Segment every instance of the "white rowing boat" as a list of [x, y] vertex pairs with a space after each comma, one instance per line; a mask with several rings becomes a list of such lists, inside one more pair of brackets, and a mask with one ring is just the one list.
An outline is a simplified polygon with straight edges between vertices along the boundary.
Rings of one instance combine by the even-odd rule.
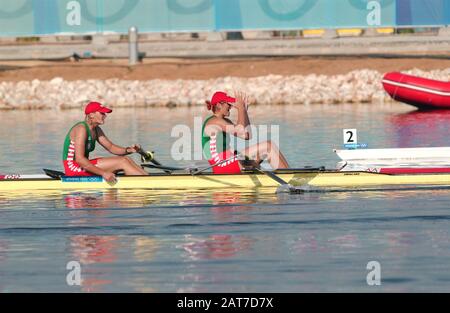
[[414, 162], [418, 163], [423, 162], [433, 162], [441, 161], [450, 162], [450, 147], [432, 147], [428, 148], [404, 148], [382, 149], [370, 149], [348, 150], [334, 150], [335, 152], [343, 161], [355, 163], [359, 163], [388, 162], [394, 163], [407, 162]]
[[406, 148], [384, 149], [371, 149], [349, 150], [334, 150], [338, 157], [342, 160], [339, 167], [345, 164], [349, 167], [357, 165], [367, 166], [367, 165], [380, 167], [385, 166], [396, 166], [394, 165], [426, 167], [439, 166], [441, 167], [450, 166], [450, 147], [433, 147], [431, 148]]
[[384, 149], [339, 150], [334, 150], [336, 154], [340, 157], [342, 161], [338, 163], [338, 168], [342, 171], [363, 171], [379, 173], [394, 174], [407, 173], [411, 174], [418, 173], [446, 173], [450, 172], [450, 147], [434, 147], [430, 148], [406, 148]]

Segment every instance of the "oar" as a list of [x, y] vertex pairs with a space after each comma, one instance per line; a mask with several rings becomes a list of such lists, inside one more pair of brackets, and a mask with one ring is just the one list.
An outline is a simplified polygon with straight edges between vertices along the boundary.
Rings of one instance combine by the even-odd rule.
[[[157, 161], [154, 157], [154, 152], [150, 151], [145, 151], [141, 148], [137, 151], [141, 156], [141, 162], [145, 163], [146, 162], [150, 162], [158, 166], [163, 167], [161, 163]], [[169, 170], [163, 170], [167, 173], [169, 174], [172, 172]]]
[[[285, 181], [280, 177], [276, 175], [273, 171], [269, 171], [263, 170], [258, 166], [254, 166], [253, 169], [269, 177], [281, 185], [277, 189], [277, 193], [280, 192], [287, 192], [285, 191], [292, 192], [301, 192], [301, 190], [297, 189], [296, 188]], [[242, 157], [246, 160], [248, 160], [247, 156], [241, 154], [237, 154]], [[224, 160], [226, 161], [219, 162], [222, 163], [227, 161], [229, 160]]]
[[[285, 191], [292, 192], [302, 192], [302, 190], [296, 188], [285, 181], [280, 177], [276, 175], [273, 171], [266, 171], [261, 169], [257, 167], [254, 167], [255, 170], [266, 175], [281, 185], [278, 189], [277, 187], [277, 193], [280, 192], [287, 192]], [[225, 160], [220, 161], [213, 165], [207, 167], [203, 169], [197, 170], [196, 172], [192, 173], [192, 175], [196, 175], [207, 170], [219, 165], [227, 162], [239, 156], [238, 154], [237, 156], [233, 156]]]
[[159, 169], [172, 172], [173, 171], [183, 171], [188, 172], [193, 175], [197, 175], [206, 171], [214, 167], [229, 161], [236, 157], [234, 156], [233, 156], [229, 158], [216, 163], [216, 164], [205, 167], [200, 169], [193, 167], [188, 167], [184, 168], [167, 166], [160, 165], [154, 164], [143, 164], [141, 165], [142, 167], [153, 168]]
[[168, 166], [152, 164], [141, 164], [142, 167], [158, 169], [165, 171], [168, 171], [172, 172], [177, 171], [186, 171], [190, 168], [185, 168]]
[[286, 192], [299, 193], [304, 192], [300, 189], [298, 189], [293, 186], [285, 181], [280, 177], [278, 176], [272, 171], [263, 170], [260, 168], [255, 167], [254, 169], [259, 172], [269, 177], [281, 185], [277, 188], [277, 193]]
[[[234, 155], [227, 159], [218, 162], [213, 165], [200, 169], [187, 168], [169, 167], [163, 166], [154, 162], [153, 153], [147, 152], [153, 159], [147, 158], [155, 165], [146, 164], [142, 164], [143, 167], [158, 168], [170, 173], [173, 171], [188, 171], [194, 176], [206, 171], [214, 167], [230, 161], [240, 155]], [[277, 190], [277, 192], [287, 192], [285, 191], [297, 193], [302, 192], [302, 190], [296, 188], [285, 181], [280, 177], [276, 175], [273, 171], [266, 171], [261, 169], [257, 167], [254, 167], [255, 170], [269, 177], [281, 185]], [[141, 150], [142, 151], [138, 151], [142, 156], [141, 152], [145, 154], [145, 152]]]
[[216, 166], [218, 166], [222, 164], [232, 160], [239, 156], [234, 155], [233, 156], [229, 158], [218, 162], [213, 165], [211, 165], [202, 169], [199, 169], [190, 173], [193, 175], [196, 175], [208, 170]]

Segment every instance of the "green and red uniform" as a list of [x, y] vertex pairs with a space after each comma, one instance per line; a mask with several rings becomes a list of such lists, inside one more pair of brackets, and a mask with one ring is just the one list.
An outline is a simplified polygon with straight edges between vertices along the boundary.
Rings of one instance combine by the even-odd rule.
[[[239, 165], [239, 160], [237, 159], [235, 151], [232, 151], [229, 146], [230, 138], [229, 134], [225, 132], [220, 132], [216, 133], [211, 137], [205, 134], [205, 129], [206, 125], [210, 119], [215, 116], [210, 116], [204, 121], [202, 128], [202, 142], [203, 154], [210, 164], [214, 165], [230, 158], [232, 158], [228, 161], [213, 167], [213, 174], [237, 174], [242, 172]], [[235, 156], [234, 158], [231, 157]]]
[[[95, 174], [89, 172], [82, 168], [75, 160], [75, 143], [71, 140], [70, 135], [72, 129], [78, 125], [83, 124], [85, 127], [87, 134], [87, 138], [85, 144], [85, 157], [89, 159], [89, 153], [95, 149], [95, 140], [93, 140], [90, 129], [86, 122], [82, 121], [74, 125], [69, 131], [65, 139], [63, 153], [62, 158], [66, 176], [95, 176]], [[92, 159], [94, 160], [89, 160], [91, 164], [96, 165], [99, 159]]]

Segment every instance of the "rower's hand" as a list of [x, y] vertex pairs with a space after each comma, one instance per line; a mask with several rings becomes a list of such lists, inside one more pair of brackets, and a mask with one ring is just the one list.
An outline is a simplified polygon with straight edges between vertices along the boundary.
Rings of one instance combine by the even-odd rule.
[[105, 181], [108, 182], [112, 183], [116, 182], [116, 177], [114, 173], [112, 172], [105, 171], [102, 176]]
[[235, 92], [236, 103], [236, 107], [238, 110], [241, 109], [248, 110], [249, 100], [249, 98], [245, 93], [238, 91]]
[[138, 153], [138, 151], [140, 151], [142, 149], [140, 145], [139, 144], [135, 144], [131, 146], [127, 149], [129, 153]]

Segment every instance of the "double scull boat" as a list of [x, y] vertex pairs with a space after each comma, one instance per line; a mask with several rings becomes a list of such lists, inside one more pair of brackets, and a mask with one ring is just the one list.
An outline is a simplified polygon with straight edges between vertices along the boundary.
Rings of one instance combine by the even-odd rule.
[[280, 184], [278, 180], [284, 181], [295, 187], [346, 188], [361, 188], [374, 187], [387, 188], [399, 186], [429, 186], [450, 187], [450, 147], [440, 148], [381, 149], [347, 150], [335, 150], [336, 154], [342, 159], [338, 169], [328, 170], [321, 168], [283, 169], [274, 171], [269, 174], [256, 170], [244, 171], [239, 174], [215, 174], [204, 172], [193, 175], [192, 173], [173, 173], [177, 168], [160, 166], [164, 173], [153, 173], [148, 176], [118, 176], [116, 182], [110, 183], [104, 181], [102, 177], [66, 177], [61, 173], [53, 175], [47, 171], [47, 175], [0, 175], [0, 191], [53, 190], [87, 190], [112, 189], [184, 190], [201, 189], [205, 190], [221, 188], [243, 188], [248, 189], [270, 187], [277, 188]]
[[[35, 190], [83, 190], [106, 189], [148, 189], [152, 190], [191, 189], [240, 188], [279, 187], [279, 183], [262, 173], [254, 172], [242, 172], [244, 173], [231, 175], [205, 174], [194, 175], [188, 174], [153, 174], [149, 176], [118, 176], [116, 183], [107, 183], [100, 177], [71, 177], [53, 178], [43, 175], [23, 176], [17, 175], [0, 177], [0, 191]], [[293, 186], [298, 187], [306, 186], [315, 187], [346, 188], [359, 188], [379, 186], [419, 185], [450, 186], [450, 173], [424, 173], [390, 174], [355, 171], [286, 169], [274, 171], [276, 175]]]

